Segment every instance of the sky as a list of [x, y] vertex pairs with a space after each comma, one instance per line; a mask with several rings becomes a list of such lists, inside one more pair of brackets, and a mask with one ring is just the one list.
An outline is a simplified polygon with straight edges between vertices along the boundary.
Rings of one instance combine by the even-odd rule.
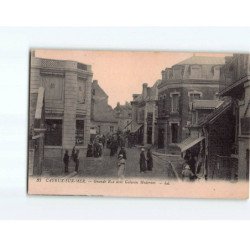
[[[142, 91], [142, 83], [148, 83], [148, 86], [152, 86], [158, 79], [161, 79], [161, 71], [167, 67], [170, 67], [179, 62], [193, 56], [195, 53], [168, 52], [147, 52], [139, 51], [141, 52], [127, 51], [92, 51], [70, 50], [47, 50], [35, 50], [35, 56], [38, 57], [51, 59], [70, 60], [92, 65], [93, 76], [93, 80], [98, 80], [99, 84], [109, 97], [109, 104], [114, 108], [119, 101], [122, 105], [127, 101], [132, 101], [132, 94], [140, 94]], [[228, 54], [196, 53], [195, 56], [211, 56], [222, 57]]]

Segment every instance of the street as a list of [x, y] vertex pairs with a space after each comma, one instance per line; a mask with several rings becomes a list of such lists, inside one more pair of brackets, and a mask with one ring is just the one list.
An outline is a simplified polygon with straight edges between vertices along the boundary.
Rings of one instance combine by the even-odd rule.
[[[163, 158], [154, 153], [153, 154], [153, 170], [145, 173], [140, 173], [139, 165], [139, 161], [140, 149], [138, 148], [126, 148], [127, 157], [125, 171], [125, 178], [155, 178], [172, 179], [176, 179], [176, 176], [170, 164]], [[110, 157], [110, 150], [105, 148], [102, 157], [98, 158], [89, 157], [85, 159], [83, 163], [82, 161], [83, 166], [80, 166], [81, 171], [78, 174], [78, 176], [91, 177], [113, 177], [113, 178], [117, 177], [117, 155]]]

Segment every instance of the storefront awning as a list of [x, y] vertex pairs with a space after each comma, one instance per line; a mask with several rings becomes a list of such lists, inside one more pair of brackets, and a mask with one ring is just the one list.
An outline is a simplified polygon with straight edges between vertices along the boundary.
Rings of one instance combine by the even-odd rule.
[[134, 124], [133, 123], [131, 132], [134, 133], [138, 131], [143, 125], [141, 124]]
[[205, 137], [202, 136], [197, 138], [189, 137], [185, 140], [178, 144], [178, 146], [181, 150], [181, 152], [183, 152], [192, 147], [203, 140]]

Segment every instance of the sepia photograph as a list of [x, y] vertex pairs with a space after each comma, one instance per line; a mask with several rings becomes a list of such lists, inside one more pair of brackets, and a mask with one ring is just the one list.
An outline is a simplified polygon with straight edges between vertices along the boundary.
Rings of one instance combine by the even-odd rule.
[[248, 198], [250, 131], [250, 56], [246, 54], [237, 54], [152, 51], [103, 51], [32, 49], [30, 53], [29, 78], [28, 167], [28, 194], [69, 195], [86, 195], [158, 197], [227, 198]]

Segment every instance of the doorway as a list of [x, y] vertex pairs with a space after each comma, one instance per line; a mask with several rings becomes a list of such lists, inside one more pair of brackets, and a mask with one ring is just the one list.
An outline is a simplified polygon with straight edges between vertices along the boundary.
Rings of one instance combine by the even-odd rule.
[[160, 149], [164, 148], [164, 136], [165, 132], [164, 128], [159, 128], [158, 131], [158, 148]]
[[171, 126], [171, 135], [172, 141], [171, 139], [172, 143], [177, 143], [178, 141], [178, 123], [172, 123]]

